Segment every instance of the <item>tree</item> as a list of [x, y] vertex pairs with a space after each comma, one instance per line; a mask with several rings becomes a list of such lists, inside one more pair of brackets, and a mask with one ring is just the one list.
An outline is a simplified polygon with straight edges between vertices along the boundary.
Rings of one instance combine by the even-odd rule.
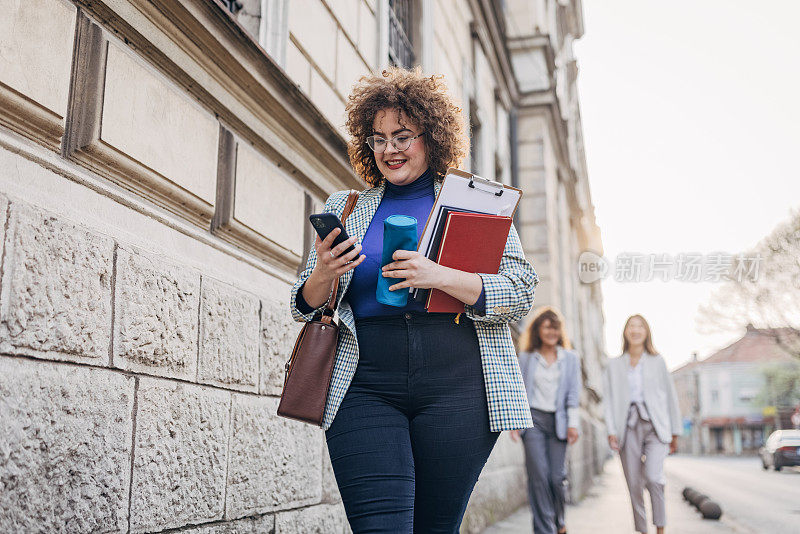
[[764, 378], [764, 383], [756, 399], [756, 403], [763, 408], [768, 406], [773, 408], [774, 428], [778, 429], [782, 428], [782, 419], [788, 416], [792, 409], [800, 403], [800, 361], [768, 364], [760, 370]]
[[796, 358], [800, 359], [800, 210], [795, 210], [787, 222], [780, 224], [750, 251], [739, 256], [740, 260], [756, 261], [755, 269], [744, 273], [740, 262], [735, 262], [725, 282], [713, 292], [707, 304], [700, 306], [698, 322], [701, 332], [740, 331], [749, 323], [769, 331], [778, 345]]
[[764, 366], [761, 371], [765, 379], [764, 385], [756, 398], [756, 402], [760, 407], [774, 406], [778, 409], [785, 409], [792, 408], [800, 402], [800, 365], [796, 362], [789, 363], [775, 363]]

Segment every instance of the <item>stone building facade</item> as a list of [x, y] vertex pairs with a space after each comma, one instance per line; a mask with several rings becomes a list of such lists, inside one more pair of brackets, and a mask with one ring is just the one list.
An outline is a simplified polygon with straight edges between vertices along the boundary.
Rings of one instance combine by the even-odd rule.
[[520, 92], [515, 112], [518, 159], [518, 184], [525, 192], [517, 224], [526, 255], [533, 260], [541, 281], [536, 293], [536, 305], [554, 305], [564, 313], [569, 338], [580, 355], [584, 387], [581, 397], [581, 440], [568, 451], [569, 494], [573, 501], [582, 497], [608, 457], [608, 450], [601, 406], [602, 396], [602, 375], [606, 360], [601, 288], [598, 281], [587, 285], [579, 280], [577, 267], [580, 254], [588, 250], [602, 255], [602, 243], [591, 199], [583, 142], [581, 117], [576, 83], [578, 71], [572, 44], [584, 34], [581, 1], [537, 2], [506, 2], [516, 8], [506, 27], [507, 41]]
[[[344, 532], [348, 530], [320, 430], [275, 416], [285, 362], [299, 327], [288, 315], [288, 292], [313, 240], [306, 219], [335, 190], [364, 187], [347, 161], [343, 123], [344, 100], [357, 77], [396, 62], [443, 74], [472, 128], [471, 171], [525, 189], [517, 222], [526, 252], [542, 277], [536, 303], [555, 303], [565, 311], [582, 360], [587, 387], [582, 400], [585, 439], [570, 457], [572, 488], [579, 494], [598, 467], [592, 430], [597, 426], [603, 321], [599, 286], [577, 283], [576, 256], [584, 248], [600, 249], [583, 157], [572, 42], [583, 34], [580, 0], [181, 0], [0, 0], [0, 422], [0, 531], [135, 532]], [[476, 488], [462, 530], [474, 533], [525, 502], [522, 450], [503, 435]]]

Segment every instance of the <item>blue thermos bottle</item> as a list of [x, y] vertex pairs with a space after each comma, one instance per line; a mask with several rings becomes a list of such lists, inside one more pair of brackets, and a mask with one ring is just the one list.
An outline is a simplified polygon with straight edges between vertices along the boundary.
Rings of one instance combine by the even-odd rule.
[[[396, 250], [416, 250], [418, 245], [417, 234], [417, 219], [413, 217], [404, 215], [391, 215], [384, 220], [384, 229], [381, 268], [393, 261], [392, 256]], [[377, 301], [383, 304], [399, 307], [404, 307], [407, 303], [409, 292], [408, 288], [393, 291], [389, 291], [389, 286], [399, 283], [404, 279], [384, 277], [381, 270], [378, 274], [376, 294]]]

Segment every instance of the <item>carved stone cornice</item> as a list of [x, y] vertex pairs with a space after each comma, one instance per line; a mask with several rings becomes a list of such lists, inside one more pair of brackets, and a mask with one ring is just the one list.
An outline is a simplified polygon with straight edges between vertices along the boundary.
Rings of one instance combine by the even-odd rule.
[[0, 129], [0, 148], [34, 162], [46, 169], [112, 200], [132, 210], [143, 214], [162, 224], [166, 228], [190, 237], [200, 243], [230, 256], [241, 263], [259, 270], [287, 284], [292, 284], [296, 279], [296, 273], [272, 262], [267, 262], [217, 237], [182, 218], [177, 218], [158, 205], [137, 195], [131, 195], [119, 185], [108, 180], [98, 178], [97, 174], [87, 169], [85, 165], [64, 158], [56, 152], [42, 150], [18, 133]]
[[0, 124], [28, 138], [53, 150], [59, 150], [61, 139], [64, 132], [64, 118], [38, 103], [0, 82]]
[[211, 232], [219, 238], [240, 248], [263, 260], [278, 266], [288, 271], [296, 271], [303, 260], [297, 253], [290, 250], [266, 236], [253, 230], [245, 224], [236, 219], [235, 206], [237, 141], [231, 132], [220, 126], [219, 141], [219, 162], [217, 178], [216, 207], [213, 219], [211, 221]]
[[226, 223], [215, 228], [213, 233], [220, 238], [246, 251], [260, 259], [281, 267], [289, 272], [295, 271], [305, 261], [297, 253], [293, 252], [270, 240], [261, 234], [254, 231], [234, 218], [230, 218]]
[[285, 168], [304, 186], [319, 196], [325, 196], [336, 189], [364, 186], [354, 174], [346, 155], [346, 144], [338, 132], [281, 69], [235, 20], [216, 3], [205, 0], [108, 0], [102, 1], [76, 0], [84, 9], [219, 117], [220, 121], [246, 139], [277, 164]]
[[[0, 11], [0, 93], [0, 125], [33, 141], [39, 145], [55, 151], [60, 150], [61, 138], [64, 133], [73, 45], [75, 37], [75, 18], [77, 9], [69, 3], [62, 0], [38, 0], [25, 2], [3, 2]], [[48, 20], [43, 24], [37, 19], [39, 9]]]
[[[69, 108], [62, 154], [111, 181], [201, 228], [207, 228], [214, 213], [213, 206], [190, 191], [175, 184], [167, 177], [123, 151], [108, 143], [102, 137], [102, 123], [109, 43], [101, 28], [80, 12], [77, 19], [76, 50], [71, 80]], [[149, 132], [140, 132], [143, 137]]]
[[101, 140], [97, 140], [73, 155], [72, 159], [124, 188], [148, 200], [196, 226], [207, 228], [215, 208], [184, 189], [172, 186], [161, 175]]
[[[510, 55], [523, 54], [538, 54], [542, 56], [546, 67], [548, 76], [547, 87], [552, 87], [555, 83], [554, 79], [556, 67], [555, 62], [555, 51], [553, 48], [551, 39], [548, 34], [538, 34], [533, 35], [511, 38], [507, 40], [507, 46]], [[518, 98], [522, 98], [527, 91], [522, 91]]]
[[497, 17], [497, 13], [491, 4], [491, 0], [470, 0], [469, 4], [475, 19], [471, 23], [471, 33], [477, 38], [485, 52], [486, 57], [492, 70], [495, 80], [499, 83], [501, 90], [497, 92], [505, 108], [511, 108], [517, 101], [519, 94], [518, 88], [511, 64], [506, 45], [504, 32], [501, 24]]
[[548, 126], [551, 132], [551, 136], [560, 168], [568, 170], [570, 180], [575, 181], [574, 172], [569, 162], [568, 131], [568, 125], [562, 117], [559, 100], [553, 87], [549, 89], [541, 91], [533, 91], [522, 94], [519, 101], [520, 114], [524, 114], [527, 110], [543, 114], [547, 119]]

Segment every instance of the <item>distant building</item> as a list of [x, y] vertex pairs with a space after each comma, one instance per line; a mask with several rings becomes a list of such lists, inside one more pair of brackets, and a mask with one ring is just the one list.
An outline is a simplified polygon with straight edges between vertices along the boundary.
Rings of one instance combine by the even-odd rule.
[[765, 378], [761, 371], [765, 364], [784, 362], [790, 364], [797, 361], [777, 344], [774, 329], [758, 329], [748, 324], [746, 334], [740, 339], [703, 360], [698, 360], [695, 352], [693, 360], [672, 372], [678, 394], [681, 411], [684, 421], [684, 434], [680, 440], [679, 451], [697, 454], [745, 454], [755, 452], [763, 443], [767, 436], [776, 426], [776, 417], [764, 409], [764, 401], [758, 398], [765, 384]]

